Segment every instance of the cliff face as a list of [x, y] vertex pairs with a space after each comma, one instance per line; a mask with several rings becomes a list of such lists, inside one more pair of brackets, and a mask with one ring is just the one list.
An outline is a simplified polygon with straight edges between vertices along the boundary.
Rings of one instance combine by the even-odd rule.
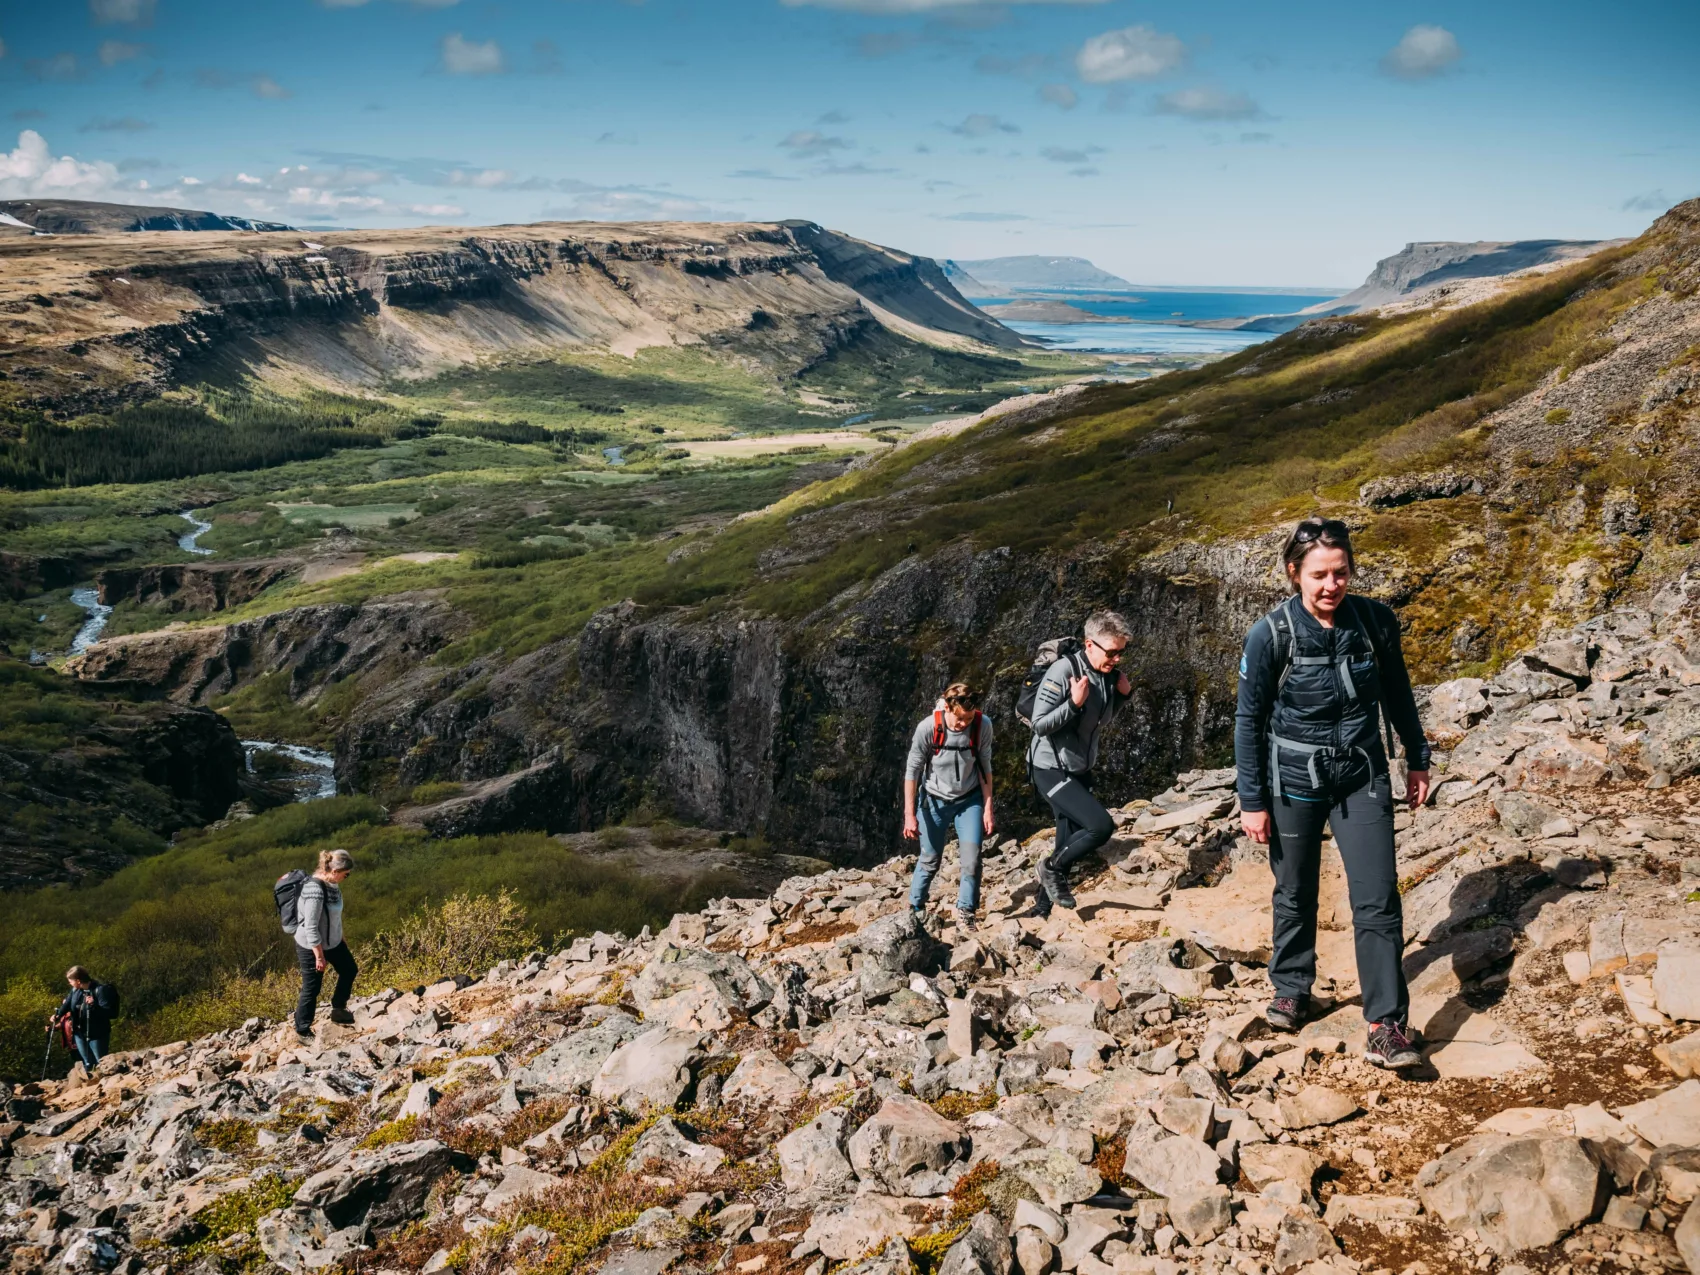
[[1572, 262], [1623, 241], [1526, 240], [1522, 241], [1418, 242], [1407, 244], [1401, 251], [1379, 261], [1359, 288], [1318, 308], [1329, 313], [1348, 313], [1377, 307], [1442, 284], [1501, 277]]
[[213, 357], [279, 382], [337, 387], [373, 385], [389, 377], [424, 376], [497, 354], [579, 347], [627, 353], [652, 345], [708, 344], [785, 376], [811, 364], [877, 321], [911, 337], [947, 344], [1019, 346], [1020, 338], [966, 303], [932, 263], [804, 224], [572, 224], [505, 227], [471, 234], [440, 229], [326, 234], [320, 243], [284, 233], [11, 238], [1, 242], [0, 308], [11, 314], [14, 340], [5, 367], [15, 401], [62, 411], [84, 410], [156, 393]]

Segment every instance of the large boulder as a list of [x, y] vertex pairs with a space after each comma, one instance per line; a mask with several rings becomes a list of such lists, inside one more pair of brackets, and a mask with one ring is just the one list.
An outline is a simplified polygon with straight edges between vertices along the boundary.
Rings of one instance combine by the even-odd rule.
[[1067, 1205], [1088, 1199], [1102, 1188], [1102, 1178], [1097, 1171], [1062, 1150], [1049, 1147], [1022, 1150], [1010, 1155], [1001, 1167], [1008, 1172], [1031, 1186], [1046, 1207], [1058, 1213]]
[[321, 1211], [332, 1227], [338, 1230], [361, 1223], [377, 1228], [395, 1225], [421, 1214], [431, 1185], [452, 1166], [456, 1156], [443, 1142], [427, 1139], [356, 1153], [343, 1162], [309, 1177], [294, 1195], [295, 1205]]
[[647, 1107], [673, 1108], [683, 1096], [693, 1081], [693, 1067], [700, 1057], [700, 1035], [661, 1025], [635, 1037], [608, 1055], [591, 1084], [591, 1097], [621, 1106], [635, 1113]]
[[286, 1271], [299, 1272], [320, 1270], [337, 1265], [360, 1249], [364, 1227], [356, 1225], [340, 1230], [333, 1228], [321, 1210], [296, 1206], [278, 1210], [259, 1219], [255, 1227], [256, 1239], [261, 1250], [272, 1263]]
[[738, 1020], [770, 1003], [774, 989], [754, 972], [742, 956], [714, 952], [701, 948], [683, 948], [665, 943], [632, 983], [631, 994], [646, 1023], [697, 1031], [724, 1030]]
[[1692, 774], [1700, 769], [1700, 692], [1689, 690], [1667, 701], [1663, 709], [1646, 719], [1646, 731], [1642, 744], [1643, 757], [1650, 769], [1664, 772], [1674, 779]]
[[937, 1194], [933, 1191], [912, 1191], [908, 1180], [914, 1174], [940, 1173], [969, 1152], [969, 1141], [959, 1126], [939, 1115], [928, 1105], [909, 1095], [899, 1094], [886, 1098], [880, 1109], [849, 1139], [850, 1160], [862, 1181], [873, 1183], [899, 1194]]
[[816, 1244], [824, 1256], [835, 1262], [856, 1258], [882, 1246], [893, 1237], [912, 1238], [931, 1229], [947, 1210], [945, 1205], [922, 1200], [906, 1199], [872, 1192], [858, 1196], [846, 1207], [836, 1211], [815, 1213], [804, 1236], [804, 1244]]
[[1003, 1223], [991, 1211], [980, 1211], [972, 1220], [966, 1232], [947, 1251], [939, 1269], [939, 1275], [1008, 1275], [1011, 1259], [1011, 1245]]
[[514, 1078], [519, 1088], [554, 1092], [581, 1093], [587, 1089], [608, 1057], [620, 1046], [642, 1034], [643, 1028], [627, 1014], [616, 1012], [609, 1015], [600, 1023], [573, 1033], [554, 1043], [516, 1072]]
[[662, 1117], [654, 1122], [636, 1141], [626, 1161], [626, 1168], [636, 1171], [650, 1167], [654, 1171], [677, 1175], [701, 1175], [712, 1173], [726, 1161], [726, 1153], [717, 1147], [692, 1141], [670, 1117]]
[[811, 1198], [835, 1192], [853, 1183], [855, 1172], [845, 1152], [846, 1113], [840, 1108], [830, 1108], [781, 1139], [776, 1146], [782, 1182], [788, 1195]]
[[1473, 1228], [1484, 1241], [1502, 1255], [1552, 1245], [1596, 1215], [1608, 1196], [1610, 1182], [1581, 1140], [1571, 1137], [1508, 1137], [1491, 1134], [1472, 1137], [1442, 1157], [1425, 1165], [1416, 1179], [1423, 1205], [1455, 1232]]
[[1207, 1144], [1192, 1137], [1175, 1136], [1159, 1140], [1129, 1142], [1124, 1165], [1124, 1173], [1155, 1194], [1167, 1197], [1196, 1194], [1217, 1183], [1222, 1166], [1221, 1157]]
[[865, 956], [858, 976], [861, 990], [869, 1000], [882, 999], [907, 986], [909, 973], [930, 971], [948, 955], [908, 908], [904, 907], [867, 925], [852, 940], [854, 949]]
[[766, 1111], [782, 1110], [801, 1100], [807, 1094], [807, 1086], [768, 1049], [754, 1049], [744, 1053], [722, 1089], [722, 1101], [743, 1104]]

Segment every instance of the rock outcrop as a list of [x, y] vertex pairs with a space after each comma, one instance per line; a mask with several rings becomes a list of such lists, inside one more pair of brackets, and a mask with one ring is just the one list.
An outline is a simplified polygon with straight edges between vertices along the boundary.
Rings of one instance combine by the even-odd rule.
[[[1691, 989], [1700, 955], [1700, 776], [1645, 770], [1653, 724], [1687, 712], [1700, 672], [1696, 608], [1676, 589], [1645, 611], [1616, 611], [1550, 637], [1493, 680], [1439, 689], [1433, 804], [1397, 815], [1412, 1012], [1427, 1066], [1398, 1076], [1366, 1064], [1347, 902], [1337, 874], [1322, 890], [1317, 1016], [1296, 1035], [1272, 1036], [1264, 1024], [1269, 893], [1264, 851], [1241, 838], [1228, 770], [1187, 771], [1165, 792], [1114, 811], [1119, 830], [1076, 888], [1078, 907], [1040, 921], [1028, 908], [1047, 834], [987, 846], [979, 925], [936, 907], [920, 921], [906, 907], [911, 858], [783, 881], [769, 898], [722, 899], [652, 935], [597, 935], [411, 993], [388, 989], [355, 1000], [352, 1027], [321, 1020], [312, 1043], [261, 1019], [202, 1039], [108, 1058], [95, 1074], [9, 1088], [0, 1133], [0, 1234], [13, 1270], [151, 1268], [164, 1260], [269, 1261], [280, 1269], [493, 1270], [552, 1262], [613, 1275], [709, 1270], [909, 1275], [912, 1254], [950, 1275], [1198, 1275], [1589, 1268], [1700, 1270], [1700, 1008]], [[948, 852], [934, 898], [949, 899], [959, 866]]]

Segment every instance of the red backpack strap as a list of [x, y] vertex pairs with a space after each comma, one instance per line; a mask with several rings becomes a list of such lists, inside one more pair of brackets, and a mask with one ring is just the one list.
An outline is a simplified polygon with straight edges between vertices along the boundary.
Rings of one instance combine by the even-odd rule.
[[935, 755], [944, 748], [948, 736], [944, 722], [942, 710], [935, 710], [933, 714], [934, 726], [932, 740], [932, 750]]
[[969, 732], [969, 742], [971, 750], [977, 755], [980, 735], [980, 729], [982, 718], [981, 710], [975, 710], [972, 717]]

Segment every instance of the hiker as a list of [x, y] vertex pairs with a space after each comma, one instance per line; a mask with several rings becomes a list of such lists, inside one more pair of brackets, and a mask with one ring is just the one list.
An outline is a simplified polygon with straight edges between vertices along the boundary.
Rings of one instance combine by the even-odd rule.
[[330, 1021], [350, 1025], [354, 1017], [347, 1009], [358, 967], [343, 937], [343, 902], [339, 887], [353, 868], [352, 858], [345, 849], [321, 850], [316, 871], [301, 885], [297, 905], [297, 922], [294, 934], [302, 984], [294, 1019], [297, 1036], [304, 1041], [312, 1041], [312, 1025], [327, 964], [337, 971], [337, 983], [331, 999]]
[[967, 685], [958, 681], [948, 686], [933, 713], [919, 721], [912, 738], [905, 770], [903, 838], [921, 842], [910, 890], [910, 909], [921, 916], [952, 825], [957, 833], [961, 871], [955, 918], [962, 929], [973, 930], [978, 906], [982, 840], [994, 832], [992, 757], [992, 721], [978, 709], [978, 695]]
[[1029, 773], [1040, 796], [1051, 806], [1057, 824], [1054, 854], [1039, 862], [1037, 873], [1040, 889], [1034, 904], [1035, 915], [1048, 918], [1054, 904], [1073, 909], [1076, 905], [1066, 878], [1071, 865], [1107, 842], [1115, 828], [1109, 813], [1091, 791], [1091, 771], [1096, 761], [1101, 731], [1132, 694], [1131, 680], [1118, 668], [1132, 631], [1126, 620], [1114, 611], [1091, 614], [1084, 624], [1084, 642], [1054, 661], [1038, 684], [1033, 703], [1033, 735], [1028, 752]]
[[118, 1009], [118, 994], [111, 985], [98, 981], [84, 966], [74, 965], [65, 974], [71, 989], [49, 1021], [48, 1032], [59, 1030], [64, 1022], [70, 1022], [72, 1046], [88, 1071], [94, 1071], [102, 1058], [109, 1052], [112, 1020]]
[[1399, 623], [1387, 605], [1347, 593], [1355, 565], [1348, 527], [1336, 519], [1302, 521], [1289, 536], [1282, 557], [1294, 594], [1251, 627], [1240, 664], [1235, 736], [1238, 792], [1245, 835], [1268, 846], [1273, 877], [1273, 951], [1268, 971], [1276, 993], [1264, 1016], [1276, 1030], [1295, 1031], [1311, 1012], [1309, 993], [1315, 976], [1320, 854], [1323, 825], [1328, 823], [1344, 863], [1353, 913], [1356, 959], [1368, 1034], [1367, 1061], [1398, 1070], [1422, 1064], [1408, 1029], [1408, 993], [1401, 963], [1404, 937], [1394, 846], [1391, 731], [1396, 730], [1408, 760], [1405, 798], [1414, 809], [1428, 797], [1430, 757], [1401, 650]]

